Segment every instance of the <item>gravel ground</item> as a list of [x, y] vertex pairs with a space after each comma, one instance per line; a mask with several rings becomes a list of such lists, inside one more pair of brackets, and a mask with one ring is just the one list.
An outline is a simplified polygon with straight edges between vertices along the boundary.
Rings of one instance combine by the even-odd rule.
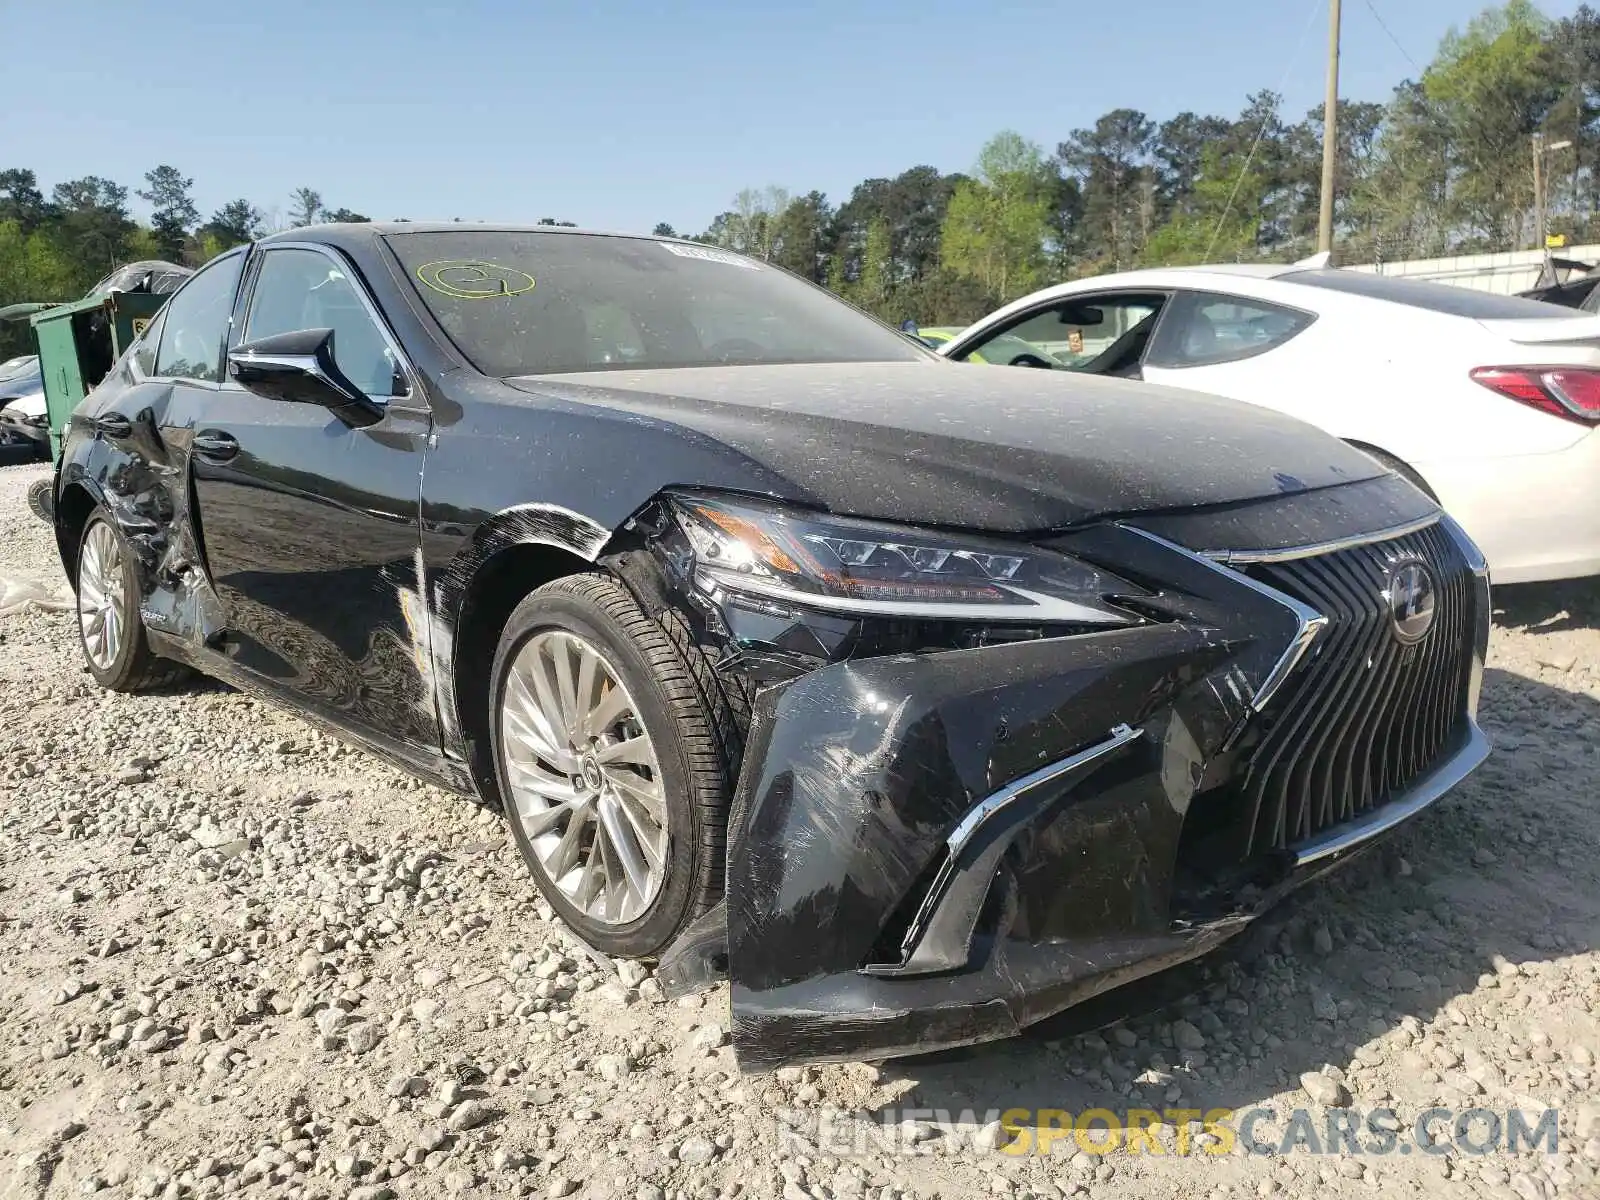
[[[1503, 593], [1482, 714], [1499, 750], [1486, 767], [1391, 845], [1303, 894], [1226, 952], [1005, 1043], [938, 1058], [740, 1076], [727, 1043], [727, 991], [669, 1004], [643, 969], [593, 958], [557, 926], [535, 894], [497, 817], [412, 780], [286, 715], [212, 683], [136, 698], [101, 693], [81, 668], [72, 615], [23, 603], [0, 626], [0, 1197], [234, 1195], [367, 1200], [445, 1195], [859, 1197], [1511, 1196], [1600, 1196], [1600, 854], [1600, 591], [1574, 585]], [[1088, 1153], [1069, 1135], [1045, 1153], [1005, 1154], [998, 1109], [1272, 1109], [1256, 1138], [1274, 1144], [1300, 1107], [1318, 1131], [1343, 1106], [1393, 1108], [1408, 1126], [1426, 1108], [1561, 1109], [1558, 1152], [1402, 1154], [1223, 1152], [1181, 1114], [1155, 1126], [1141, 1152]], [[52, 544], [23, 501], [41, 467], [0, 469], [0, 577], [60, 586]], [[859, 1146], [839, 1134], [887, 1122], [898, 1138]], [[815, 1120], [843, 1112], [819, 1146]], [[905, 1109], [948, 1110], [921, 1125]]]

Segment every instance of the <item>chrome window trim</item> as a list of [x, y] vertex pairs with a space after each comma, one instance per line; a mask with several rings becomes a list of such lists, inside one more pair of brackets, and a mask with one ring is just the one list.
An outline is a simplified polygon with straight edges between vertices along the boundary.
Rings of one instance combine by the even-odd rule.
[[1394, 539], [1423, 530], [1439, 522], [1444, 516], [1441, 509], [1427, 516], [1384, 529], [1318, 543], [1273, 550], [1257, 549], [1235, 550], [1209, 550], [1197, 552], [1207, 559], [1226, 566], [1275, 563], [1329, 554], [1344, 550]]
[[260, 260], [253, 269], [248, 296], [244, 297], [243, 322], [238, 341], [227, 348], [234, 349], [248, 341], [249, 325], [261, 272], [269, 255], [278, 250], [309, 250], [322, 255], [341, 269], [405, 377], [406, 392], [401, 395], [388, 396], [365, 393], [369, 399], [384, 407], [396, 401], [411, 401], [418, 393], [418, 374], [370, 293], [354, 264], [333, 247], [316, 242], [299, 240], [275, 241], [259, 246]]
[[1277, 662], [1259, 686], [1249, 702], [1251, 710], [1258, 713], [1262, 712], [1308, 652], [1316, 639], [1329, 624], [1328, 618], [1306, 604], [1203, 553], [1192, 551], [1146, 530], [1130, 525], [1122, 525], [1125, 529], [1176, 553], [1180, 554], [1284, 606], [1294, 615], [1298, 623], [1297, 630]]

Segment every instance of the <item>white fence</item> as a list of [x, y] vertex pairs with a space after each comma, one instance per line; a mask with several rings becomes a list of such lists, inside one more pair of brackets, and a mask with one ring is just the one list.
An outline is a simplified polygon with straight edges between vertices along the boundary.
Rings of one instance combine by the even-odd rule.
[[[1513, 294], [1536, 286], [1544, 260], [1543, 251], [1526, 250], [1351, 266], [1344, 269], [1394, 276], [1430, 280], [1500, 294]], [[1593, 264], [1600, 263], [1600, 244], [1565, 248], [1551, 252], [1558, 257]]]

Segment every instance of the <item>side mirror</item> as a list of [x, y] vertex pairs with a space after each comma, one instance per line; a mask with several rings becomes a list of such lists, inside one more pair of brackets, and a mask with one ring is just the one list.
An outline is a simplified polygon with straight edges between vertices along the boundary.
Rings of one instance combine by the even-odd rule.
[[315, 404], [329, 409], [344, 423], [358, 427], [370, 426], [382, 419], [383, 410], [343, 374], [334, 358], [334, 331], [329, 328], [314, 328], [275, 335], [239, 345], [228, 353], [229, 375], [243, 387], [265, 398], [294, 403]]

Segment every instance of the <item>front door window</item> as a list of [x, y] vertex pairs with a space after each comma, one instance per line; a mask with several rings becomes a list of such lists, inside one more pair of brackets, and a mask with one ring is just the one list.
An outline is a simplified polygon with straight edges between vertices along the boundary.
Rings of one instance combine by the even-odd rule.
[[346, 270], [339, 262], [320, 252], [301, 248], [278, 248], [265, 252], [253, 294], [243, 339], [247, 341], [308, 329], [332, 329], [334, 359], [344, 375], [367, 395], [382, 398], [406, 394], [405, 376], [379, 327], [371, 315]]
[[1135, 295], [1097, 296], [1061, 300], [1010, 323], [970, 345], [958, 358], [991, 364], [1117, 375], [1135, 374], [1166, 300], [1160, 293]]

